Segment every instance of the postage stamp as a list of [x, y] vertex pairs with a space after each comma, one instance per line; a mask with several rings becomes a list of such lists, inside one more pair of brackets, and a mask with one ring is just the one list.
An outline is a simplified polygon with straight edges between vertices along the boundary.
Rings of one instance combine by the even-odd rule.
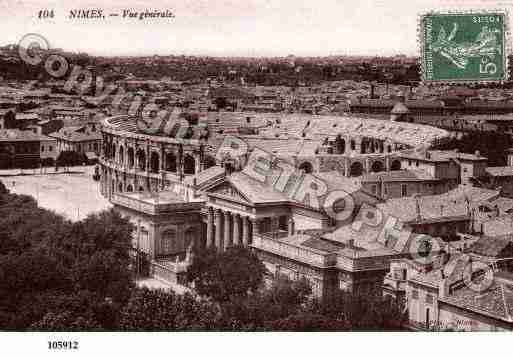
[[464, 83], [499, 82], [505, 81], [508, 77], [508, 16], [504, 10], [495, 11], [436, 13], [423, 14], [420, 18], [419, 41], [421, 48], [421, 77], [424, 82]]

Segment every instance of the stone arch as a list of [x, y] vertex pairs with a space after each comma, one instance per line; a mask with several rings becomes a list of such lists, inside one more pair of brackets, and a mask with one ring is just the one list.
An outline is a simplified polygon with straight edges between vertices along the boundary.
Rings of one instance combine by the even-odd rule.
[[121, 164], [125, 163], [124, 162], [124, 147], [121, 145], [120, 144], [118, 151], [118, 162]]
[[396, 159], [391, 162], [391, 166], [390, 169], [394, 171], [396, 170], [400, 170], [401, 168], [401, 162], [398, 160]]
[[150, 172], [154, 173], [158, 173], [160, 169], [160, 163], [159, 154], [156, 152], [152, 151], [150, 155]]
[[163, 255], [168, 255], [173, 253], [174, 245], [175, 247], [177, 237], [177, 233], [175, 229], [167, 229], [161, 233], [160, 244], [160, 254]]
[[118, 190], [119, 192], [123, 192], [123, 184], [124, 183], [120, 182], [118, 184]]
[[354, 177], [361, 176], [363, 173], [363, 164], [359, 162], [353, 162], [350, 167], [349, 176]]
[[146, 154], [144, 150], [140, 149], [139, 149], [136, 154], [137, 155], [138, 165], [138, 169], [142, 171], [144, 171], [146, 168]]
[[117, 151], [116, 153], [117, 148], [116, 150], [116, 145], [117, 144], [113, 143], [111, 148], [111, 152], [110, 157], [111, 159], [115, 159], [116, 155]]
[[340, 135], [338, 135], [335, 140], [335, 153], [338, 154], [343, 154], [345, 151], [346, 142], [345, 141]]
[[131, 147], [129, 147], [127, 151], [128, 166], [129, 168], [133, 168], [135, 163], [135, 158], [134, 149]]
[[144, 187], [141, 185], [140, 184], [138, 191], [140, 192], [144, 192]]
[[308, 174], [312, 173], [313, 171], [313, 166], [310, 162], [306, 161], [300, 164], [298, 168]]
[[166, 166], [165, 170], [168, 171], [172, 172], [176, 172], [177, 168], [177, 159], [174, 153], [173, 152], [169, 152], [165, 154], [166, 158], [166, 162], [165, 160]]
[[130, 183], [127, 187], [126, 191], [129, 192], [133, 192], [133, 187]]
[[186, 154], [184, 158], [184, 174], [195, 174], [195, 166], [196, 162], [193, 156], [189, 154]]
[[371, 167], [372, 172], [381, 172], [385, 170], [385, 167], [381, 161], [374, 161]]
[[214, 157], [208, 155], [204, 157], [204, 169], [206, 169], [212, 167], [216, 165], [216, 161]]
[[350, 148], [351, 150], [355, 150], [356, 148], [356, 143], [354, 139], [351, 139], [350, 142]]

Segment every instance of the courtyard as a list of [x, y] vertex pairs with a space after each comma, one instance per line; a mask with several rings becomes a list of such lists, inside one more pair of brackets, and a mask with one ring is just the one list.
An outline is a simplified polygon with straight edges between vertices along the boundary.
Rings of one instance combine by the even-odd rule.
[[93, 181], [94, 166], [70, 167], [68, 173], [62, 172], [54, 173], [56, 172], [52, 169], [43, 174], [40, 170], [5, 170], [0, 171], [0, 180], [12, 193], [29, 195], [35, 198], [39, 206], [53, 211], [73, 221], [81, 220], [85, 218], [90, 214], [111, 208], [112, 206], [108, 200], [101, 196], [99, 189], [99, 182]]

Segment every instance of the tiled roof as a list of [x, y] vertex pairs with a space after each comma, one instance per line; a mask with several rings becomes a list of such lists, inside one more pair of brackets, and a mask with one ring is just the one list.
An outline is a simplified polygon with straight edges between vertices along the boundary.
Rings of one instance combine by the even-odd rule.
[[457, 151], [449, 151], [433, 150], [425, 151], [407, 150], [402, 152], [402, 158], [409, 158], [419, 160], [434, 162], [446, 162], [452, 159], [478, 161], [483, 161], [488, 159], [478, 154], [461, 153]]
[[2, 129], [0, 132], [0, 142], [14, 142], [33, 141], [50, 140], [47, 136], [37, 134], [32, 131], [24, 131], [17, 129]]
[[496, 177], [509, 177], [513, 176], [513, 166], [500, 166], [498, 167], [488, 167], [486, 168], [486, 172], [490, 175]]
[[61, 139], [68, 141], [76, 142], [97, 140], [101, 140], [102, 136], [100, 132], [96, 131], [90, 131], [86, 130], [82, 127], [78, 126], [70, 126], [68, 127], [64, 127], [58, 131], [53, 133], [49, 134], [50, 137]]
[[[464, 198], [449, 198], [444, 195], [439, 195], [412, 197], [396, 198], [388, 199], [385, 203], [377, 204], [378, 208], [388, 215], [396, 218], [403, 222], [424, 222], [450, 220], [454, 220], [458, 218], [463, 219], [469, 216], [469, 207]], [[418, 209], [421, 212], [417, 213]]]
[[370, 182], [377, 182], [381, 181], [385, 182], [404, 181], [421, 181], [438, 180], [427, 172], [420, 170], [395, 170], [397, 171], [392, 171], [374, 172], [365, 174], [361, 176], [361, 183]]
[[476, 292], [475, 290], [471, 289], [464, 285], [459, 288], [454, 290], [450, 295], [440, 298], [440, 301], [445, 302], [464, 309], [511, 323], [513, 322], [513, 285], [499, 281], [494, 281], [491, 287], [483, 293]]
[[512, 245], [512, 243], [509, 239], [494, 237], [482, 236], [471, 246], [469, 250], [473, 253], [479, 255], [492, 258], [497, 258], [503, 250], [507, 247]]

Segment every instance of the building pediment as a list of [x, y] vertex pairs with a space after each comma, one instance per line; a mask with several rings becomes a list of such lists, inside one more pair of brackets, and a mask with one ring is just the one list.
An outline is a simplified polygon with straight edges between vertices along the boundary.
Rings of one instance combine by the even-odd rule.
[[223, 197], [228, 197], [234, 201], [250, 205], [254, 204], [249, 200], [248, 196], [243, 193], [228, 181], [226, 181], [208, 191], [208, 194], [219, 195]]

